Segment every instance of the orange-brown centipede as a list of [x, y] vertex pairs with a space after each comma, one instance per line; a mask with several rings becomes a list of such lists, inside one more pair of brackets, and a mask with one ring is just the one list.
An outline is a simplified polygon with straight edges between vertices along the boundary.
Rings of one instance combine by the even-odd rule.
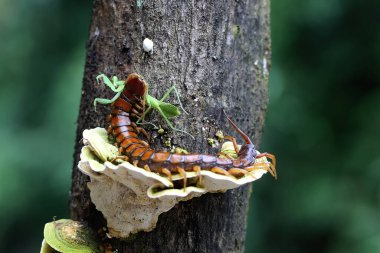
[[[225, 137], [233, 142], [235, 150], [238, 155], [237, 159], [227, 158], [220, 158], [215, 156], [203, 154], [173, 154], [169, 152], [162, 152], [153, 150], [147, 143], [138, 137], [139, 132], [147, 135], [144, 129], [137, 126], [134, 120], [140, 117], [144, 111], [144, 98], [147, 88], [147, 84], [140, 75], [133, 73], [128, 76], [124, 89], [121, 93], [120, 97], [112, 104], [112, 111], [109, 119], [110, 125], [107, 132], [116, 139], [116, 143], [119, 149], [119, 155], [123, 157], [134, 165], [147, 170], [163, 174], [171, 178], [172, 173], [178, 173], [186, 178], [185, 171], [192, 171], [209, 170], [215, 173], [239, 177], [253, 170], [260, 168], [267, 169], [276, 178], [275, 162], [276, 164], [275, 156], [268, 153], [262, 153], [258, 154], [254, 145], [247, 135], [240, 130], [231, 120], [226, 114], [226, 116], [229, 122], [236, 131], [242, 136], [246, 143], [239, 150], [235, 139], [229, 136]], [[255, 163], [255, 160], [261, 157], [266, 157], [271, 159], [272, 163]]]

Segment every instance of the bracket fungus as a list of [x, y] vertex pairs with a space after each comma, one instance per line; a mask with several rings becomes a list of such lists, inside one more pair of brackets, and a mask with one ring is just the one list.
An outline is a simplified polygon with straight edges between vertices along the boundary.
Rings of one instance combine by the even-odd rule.
[[96, 233], [89, 227], [83, 223], [67, 219], [62, 219], [45, 224], [44, 233], [44, 238], [41, 249], [40, 253], [52, 253], [56, 252], [69, 253], [99, 253], [103, 252], [103, 250], [100, 241], [97, 240]]
[[[198, 172], [186, 172], [187, 186], [183, 188], [183, 177], [174, 174], [171, 182], [167, 177], [136, 167], [125, 161], [116, 165], [110, 162], [116, 158], [118, 154], [117, 148], [110, 143], [105, 129], [97, 128], [83, 131], [83, 140], [85, 145], [82, 149], [78, 168], [91, 178], [87, 185], [90, 190], [90, 196], [97, 209], [101, 211], [107, 221], [108, 233], [109, 237], [125, 238], [140, 231], [150, 231], [154, 229], [160, 214], [169, 210], [180, 201], [185, 201], [209, 192], [224, 192], [259, 179], [267, 170], [259, 169], [252, 171], [240, 178], [218, 174], [205, 170]], [[222, 147], [222, 152], [231, 156], [237, 156], [231, 142], [225, 142]], [[255, 160], [259, 163], [267, 163], [266, 157]]]

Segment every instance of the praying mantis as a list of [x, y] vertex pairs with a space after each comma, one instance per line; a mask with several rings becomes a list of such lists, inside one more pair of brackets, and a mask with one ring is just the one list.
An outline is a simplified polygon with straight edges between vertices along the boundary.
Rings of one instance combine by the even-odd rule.
[[[164, 95], [160, 100], [157, 99], [148, 94], [147, 90], [145, 97], [145, 101], [147, 108], [137, 122], [139, 124], [145, 124], [141, 122], [144, 118], [146, 114], [150, 112], [153, 109], [160, 113], [163, 118], [167, 124], [172, 130], [184, 133], [190, 136], [195, 139], [192, 135], [185, 131], [174, 127], [170, 120], [175, 117], [181, 114], [180, 110], [175, 106], [169, 103], [164, 102], [173, 91], [174, 91], [178, 99], [180, 108], [187, 114], [188, 114], [184, 109], [180, 100], [178, 92], [174, 84]], [[94, 98], [94, 106], [96, 112], [96, 104], [110, 104], [114, 102], [118, 99], [124, 88], [125, 84], [125, 80], [119, 80], [117, 76], [112, 76], [111, 80], [104, 74], [100, 74], [96, 77], [97, 83], [102, 82], [114, 92], [116, 93], [112, 99], [98, 98]], [[155, 125], [151, 123], [150, 124]]]

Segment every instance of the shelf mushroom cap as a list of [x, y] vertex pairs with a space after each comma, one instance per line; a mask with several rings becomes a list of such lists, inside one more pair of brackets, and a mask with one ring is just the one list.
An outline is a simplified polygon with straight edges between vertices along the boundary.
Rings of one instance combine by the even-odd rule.
[[101, 244], [98, 240], [94, 231], [89, 227], [83, 223], [67, 219], [62, 219], [45, 224], [44, 231], [44, 238], [41, 249], [40, 253], [60, 252], [65, 253], [99, 253], [103, 252]]
[[[110, 163], [118, 154], [117, 148], [109, 142], [106, 130], [102, 128], [96, 128], [83, 131], [83, 141], [85, 145], [82, 149], [78, 166], [81, 172], [89, 176], [91, 180], [87, 185], [90, 190], [90, 196], [97, 209], [102, 212], [107, 221], [108, 233], [109, 237], [125, 238], [140, 231], [150, 231], [154, 229], [160, 214], [169, 210], [179, 202], [188, 200], [194, 197], [198, 197], [209, 192], [223, 192], [254, 181], [262, 177], [268, 171], [264, 169], [254, 170], [239, 178], [217, 174], [206, 170], [201, 170], [200, 173], [194, 172], [186, 172], [187, 186], [183, 188], [183, 178], [178, 174], [174, 174], [171, 181], [165, 176], [139, 168], [125, 161], [118, 164]], [[231, 142], [225, 142], [222, 147], [222, 151], [231, 155], [236, 155]], [[257, 159], [257, 163], [268, 163], [265, 157]]]

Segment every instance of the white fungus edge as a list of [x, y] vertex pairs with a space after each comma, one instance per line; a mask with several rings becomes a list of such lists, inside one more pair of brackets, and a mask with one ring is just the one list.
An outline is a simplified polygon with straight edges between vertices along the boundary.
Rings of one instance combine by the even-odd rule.
[[[223, 192], [254, 181], [262, 177], [267, 171], [263, 169], [254, 170], [243, 177], [238, 179], [231, 176], [226, 176], [218, 174], [205, 170], [201, 170], [200, 175], [202, 178], [202, 185], [189, 186], [184, 189], [174, 189], [171, 181], [167, 178], [156, 173], [150, 172], [126, 162], [116, 165], [109, 162], [103, 162], [104, 157], [110, 159], [117, 154], [117, 148], [109, 143], [105, 128], [96, 128], [83, 131], [83, 138], [85, 145], [81, 150], [80, 161], [78, 165], [79, 170], [90, 177], [90, 182], [86, 183], [90, 191], [90, 198], [98, 210], [102, 212], [107, 221], [107, 225], [110, 237], [122, 238], [126, 238], [135, 233], [142, 231], [150, 231], [155, 228], [158, 218], [161, 213], [166, 212], [176, 205], [180, 201], [185, 201], [194, 197], [198, 197], [208, 192]], [[188, 180], [200, 176], [195, 172], [186, 172]], [[233, 148], [231, 143], [227, 142], [223, 144], [222, 149], [226, 149]], [[173, 181], [178, 180], [183, 180], [180, 175], [173, 175]], [[256, 162], [267, 162], [266, 158], [261, 158]]]

